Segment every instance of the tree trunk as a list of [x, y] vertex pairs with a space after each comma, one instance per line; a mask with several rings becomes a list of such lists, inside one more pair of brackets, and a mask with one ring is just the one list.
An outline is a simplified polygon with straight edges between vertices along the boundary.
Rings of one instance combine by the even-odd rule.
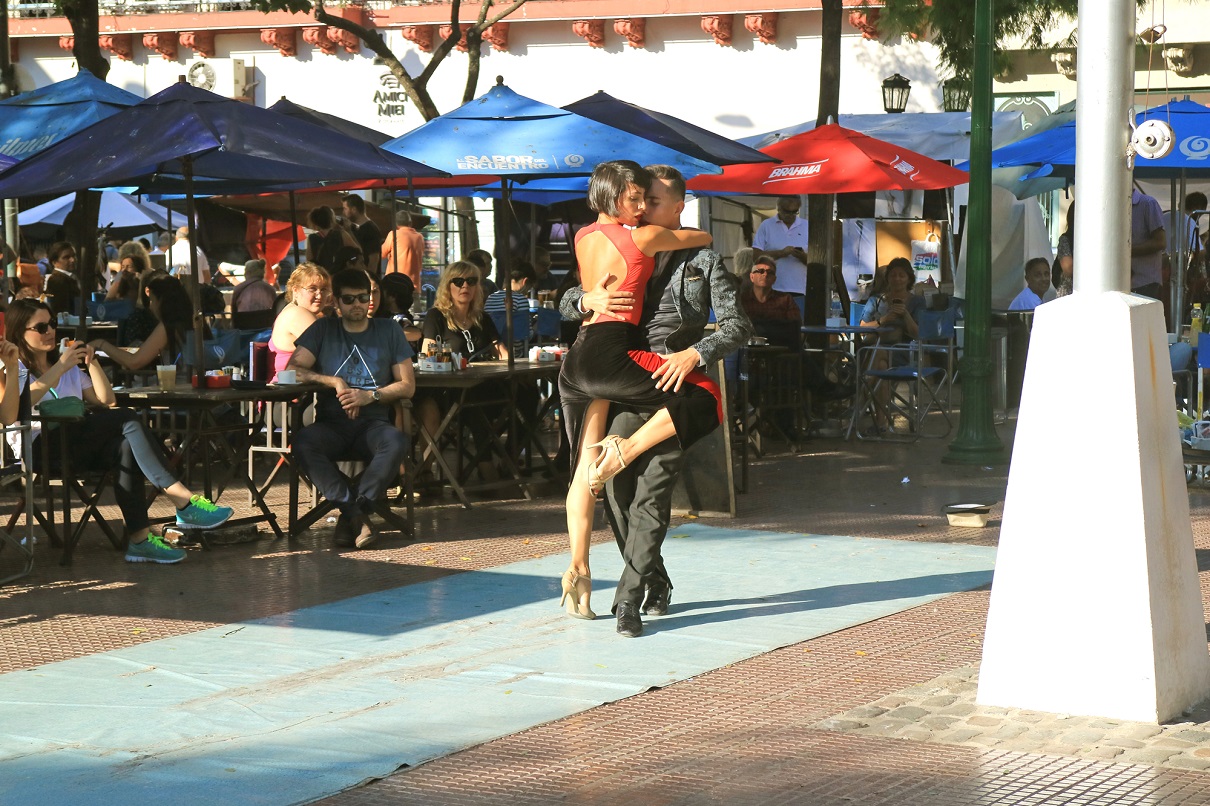
[[[838, 114], [840, 84], [840, 40], [843, 7], [842, 0], [822, 0], [821, 41], [821, 65], [816, 126], [826, 124], [831, 117], [833, 122]], [[809, 235], [808, 262], [826, 266], [830, 272], [832, 261], [830, 240], [833, 224], [834, 195], [809, 195], [807, 202]], [[805, 303], [810, 310], [806, 321], [825, 318], [831, 298], [817, 299], [808, 298]]]
[[99, 13], [97, 0], [70, 0], [62, 3], [62, 10], [70, 25], [74, 36], [73, 54], [78, 67], [86, 69], [99, 79], [105, 80], [110, 68], [109, 62], [103, 57], [99, 42]]

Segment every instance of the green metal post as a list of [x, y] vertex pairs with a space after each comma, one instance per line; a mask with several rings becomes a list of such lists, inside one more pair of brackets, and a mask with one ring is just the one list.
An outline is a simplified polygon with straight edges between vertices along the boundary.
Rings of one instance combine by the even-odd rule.
[[963, 464], [1001, 464], [1007, 461], [1007, 454], [995, 430], [992, 406], [992, 388], [993, 364], [990, 347], [991, 291], [991, 142], [993, 31], [993, 0], [975, 0], [975, 34], [970, 165], [971, 175], [969, 195], [964, 356], [959, 365], [962, 381], [962, 396], [959, 430], [942, 461]]

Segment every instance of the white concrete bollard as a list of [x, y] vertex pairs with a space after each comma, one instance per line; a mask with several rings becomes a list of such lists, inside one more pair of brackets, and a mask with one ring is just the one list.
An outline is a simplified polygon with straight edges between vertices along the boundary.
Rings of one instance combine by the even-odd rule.
[[1152, 722], [1169, 720], [1210, 694], [1210, 664], [1176, 418], [1162, 306], [1145, 298], [1114, 292], [1077, 294], [1039, 306], [1035, 314], [997, 557], [977, 698], [979, 704]]

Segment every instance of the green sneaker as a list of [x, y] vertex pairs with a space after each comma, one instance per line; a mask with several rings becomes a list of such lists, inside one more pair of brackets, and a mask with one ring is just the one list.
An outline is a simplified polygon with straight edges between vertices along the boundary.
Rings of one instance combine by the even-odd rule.
[[182, 561], [187, 554], [184, 550], [171, 547], [164, 543], [161, 538], [149, 533], [146, 540], [140, 543], [130, 542], [125, 557], [127, 562], [150, 562], [164, 564], [173, 564]]
[[215, 505], [203, 496], [199, 495], [193, 495], [190, 504], [183, 509], [177, 510], [176, 522], [177, 528], [190, 529], [208, 529], [218, 527], [230, 519], [233, 513], [233, 508]]

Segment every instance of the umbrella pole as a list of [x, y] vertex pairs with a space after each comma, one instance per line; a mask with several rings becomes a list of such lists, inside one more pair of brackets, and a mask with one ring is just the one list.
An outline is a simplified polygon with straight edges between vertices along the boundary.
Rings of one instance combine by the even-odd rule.
[[186, 212], [191, 280], [189, 291], [194, 311], [194, 324], [195, 346], [194, 364], [197, 389], [204, 388], [205, 371], [204, 366], [205, 347], [204, 342], [205, 323], [200, 298], [200, 278], [198, 273], [196, 219], [193, 188], [192, 157], [187, 155], [183, 160], [184, 189], [186, 196]]
[[297, 212], [295, 192], [291, 190], [288, 194], [290, 213], [292, 248], [293, 259], [296, 269], [300, 262], [300, 254], [297, 235]]
[[1177, 244], [1176, 267], [1171, 276], [1174, 287], [1170, 296], [1172, 305], [1169, 332], [1182, 333], [1185, 298], [1184, 292], [1189, 255], [1187, 217], [1183, 210], [1183, 201], [1187, 192], [1185, 170], [1181, 169], [1179, 195], [1175, 192], [1176, 179], [1172, 180], [1173, 187], [1172, 214], [1173, 228], [1177, 237], [1175, 243]]
[[514, 367], [513, 342], [513, 303], [509, 273], [511, 269], [511, 236], [512, 210], [510, 185], [508, 178], [502, 178], [501, 182], [503, 209], [503, 238], [497, 249], [498, 257], [498, 265], [503, 267], [503, 271], [499, 272], [506, 290], [505, 303], [505, 341], [507, 352], [508, 369], [511, 373]]

